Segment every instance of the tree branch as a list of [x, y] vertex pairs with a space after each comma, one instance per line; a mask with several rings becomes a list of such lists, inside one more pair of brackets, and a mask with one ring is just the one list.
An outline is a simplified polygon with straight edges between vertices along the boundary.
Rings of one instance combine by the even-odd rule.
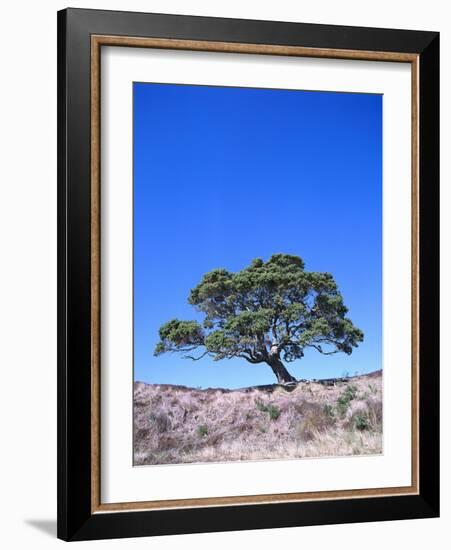
[[166, 347], [165, 351], [168, 352], [189, 352], [194, 350], [198, 348], [204, 344], [197, 344], [195, 345], [184, 347]]
[[332, 355], [338, 352], [339, 351], [338, 349], [328, 352], [323, 351], [321, 345], [309, 344], [304, 347], [311, 347], [315, 349], [319, 352], [324, 355]]
[[207, 355], [211, 355], [211, 353], [207, 350], [200, 355], [201, 356], [195, 357], [189, 355], [185, 355], [182, 357], [190, 359], [194, 361], [197, 361], [201, 359], [205, 356]]

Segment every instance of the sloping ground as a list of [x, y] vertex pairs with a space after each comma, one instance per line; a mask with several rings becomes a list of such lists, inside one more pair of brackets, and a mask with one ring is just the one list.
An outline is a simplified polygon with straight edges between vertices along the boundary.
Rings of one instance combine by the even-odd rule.
[[134, 388], [134, 453], [135, 465], [250, 460], [378, 454], [382, 452], [382, 371], [346, 379], [329, 380], [323, 383], [302, 381], [289, 390], [277, 385], [245, 388], [237, 390], [215, 389], [198, 389], [169, 385], [151, 385], [136, 381]]

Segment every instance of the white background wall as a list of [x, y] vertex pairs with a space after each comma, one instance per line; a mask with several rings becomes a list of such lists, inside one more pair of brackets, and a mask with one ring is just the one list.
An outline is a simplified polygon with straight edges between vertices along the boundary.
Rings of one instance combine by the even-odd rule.
[[[64, 2], [48, 0], [44, 3], [27, 1], [2, 4], [0, 112], [0, 329], [0, 364], [2, 379], [0, 387], [0, 541], [4, 548], [51, 548], [64, 543], [56, 540], [56, 196], [56, 11], [67, 6]], [[72, 0], [71, 7], [82, 7], [337, 24], [433, 30], [441, 32], [442, 156], [442, 355], [442, 519], [240, 532], [83, 543], [84, 547], [142, 548], [151, 543], [154, 549], [252, 547], [262, 549], [286, 546], [309, 548], [366, 549], [402, 546], [410, 549], [443, 548], [451, 533], [450, 458], [450, 353], [446, 346], [450, 335], [450, 279], [450, 173], [451, 21], [446, 2], [439, 0], [399, 2], [384, 0], [365, 2], [358, 0], [324, 0], [320, 2], [212, 0], [81, 1]]]

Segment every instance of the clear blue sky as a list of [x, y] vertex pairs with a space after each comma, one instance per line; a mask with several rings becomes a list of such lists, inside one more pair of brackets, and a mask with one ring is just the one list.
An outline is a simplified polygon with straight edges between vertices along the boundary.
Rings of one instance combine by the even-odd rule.
[[233, 271], [243, 269], [256, 257], [267, 259], [274, 253], [287, 253], [302, 256], [307, 270], [332, 272], [338, 284], [353, 323], [364, 331], [365, 341], [349, 356], [342, 354], [324, 356], [312, 350], [301, 360], [286, 365], [296, 378], [319, 378], [366, 372], [381, 368], [382, 214], [382, 95], [134, 83], [134, 380], [208, 387], [241, 387], [275, 382], [274, 376], [267, 364], [252, 365], [241, 359], [213, 361], [209, 358], [194, 362], [177, 353], [153, 357], [159, 326], [170, 319], [203, 319], [186, 300], [192, 287], [196, 286], [205, 272], [220, 267]]

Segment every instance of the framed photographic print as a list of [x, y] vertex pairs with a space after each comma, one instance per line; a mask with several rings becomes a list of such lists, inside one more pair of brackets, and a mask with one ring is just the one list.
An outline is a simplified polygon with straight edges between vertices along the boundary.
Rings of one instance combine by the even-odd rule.
[[439, 514], [438, 208], [439, 192], [439, 34], [431, 32], [70, 9], [58, 13], [58, 188], [59, 198], [58, 537], [74, 540], [432, 517]]

